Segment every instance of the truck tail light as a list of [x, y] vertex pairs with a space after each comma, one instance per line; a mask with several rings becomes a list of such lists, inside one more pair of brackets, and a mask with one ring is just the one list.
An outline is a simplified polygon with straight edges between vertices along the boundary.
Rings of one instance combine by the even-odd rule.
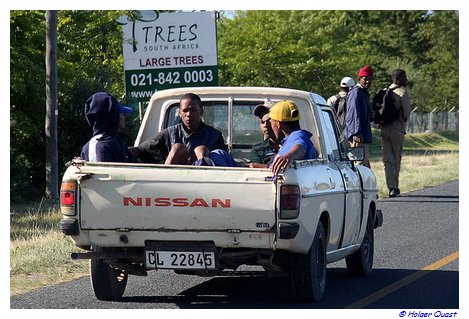
[[60, 197], [61, 211], [63, 215], [75, 215], [76, 211], [75, 212], [76, 200], [76, 182], [74, 181], [63, 181], [61, 185], [60, 193]]
[[299, 214], [300, 202], [300, 191], [298, 186], [294, 185], [282, 185], [280, 191], [280, 219], [292, 219], [297, 218]]

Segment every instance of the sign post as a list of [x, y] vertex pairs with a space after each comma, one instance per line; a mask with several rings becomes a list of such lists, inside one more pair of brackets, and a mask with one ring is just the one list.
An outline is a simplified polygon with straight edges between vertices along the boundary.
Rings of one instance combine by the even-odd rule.
[[217, 50], [215, 12], [193, 12], [159, 13], [155, 11], [145, 11], [139, 20], [123, 22], [124, 40], [123, 50], [124, 56], [125, 86], [127, 95], [132, 102], [148, 102], [153, 93], [160, 90], [179, 87], [212, 86], [218, 85]]

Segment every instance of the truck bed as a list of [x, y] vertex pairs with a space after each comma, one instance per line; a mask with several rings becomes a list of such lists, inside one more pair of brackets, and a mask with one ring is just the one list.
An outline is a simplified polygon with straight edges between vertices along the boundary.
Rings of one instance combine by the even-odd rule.
[[[80, 225], [82, 230], [116, 230], [120, 229], [169, 232], [186, 231], [231, 231], [268, 232], [274, 227], [276, 219], [275, 207], [276, 189], [273, 182], [265, 179], [271, 175], [270, 170], [237, 168], [119, 164], [99, 163], [88, 163], [79, 169], [84, 176], [79, 182], [80, 200]], [[244, 229], [239, 229], [241, 224]]]

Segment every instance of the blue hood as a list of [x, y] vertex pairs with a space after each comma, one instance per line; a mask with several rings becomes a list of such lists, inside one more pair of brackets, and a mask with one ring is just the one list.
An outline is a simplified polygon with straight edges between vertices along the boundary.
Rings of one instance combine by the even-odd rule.
[[93, 130], [93, 136], [99, 134], [116, 134], [120, 117], [119, 113], [126, 113], [131, 111], [131, 109], [120, 105], [114, 97], [105, 92], [99, 92], [92, 95], [85, 103], [85, 116], [87, 121]]

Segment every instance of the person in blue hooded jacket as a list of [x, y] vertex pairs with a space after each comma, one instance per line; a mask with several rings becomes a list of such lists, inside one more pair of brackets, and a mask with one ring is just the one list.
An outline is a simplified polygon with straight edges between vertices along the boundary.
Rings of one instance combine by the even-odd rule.
[[125, 128], [125, 119], [124, 114], [132, 112], [132, 108], [121, 105], [115, 98], [106, 92], [99, 92], [92, 95], [85, 103], [85, 116], [87, 121], [93, 130], [92, 137], [89, 142], [84, 145], [81, 151], [81, 158], [91, 162], [132, 162], [132, 158], [124, 141], [119, 135]]

